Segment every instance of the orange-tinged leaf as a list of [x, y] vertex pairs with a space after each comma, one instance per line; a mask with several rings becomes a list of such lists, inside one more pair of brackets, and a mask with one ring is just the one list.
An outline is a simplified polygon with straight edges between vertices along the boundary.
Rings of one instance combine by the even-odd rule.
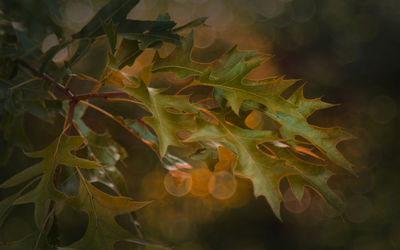
[[313, 153], [313, 152], [306, 148], [296, 145], [294, 145], [294, 149], [299, 152], [309, 155], [321, 160], [325, 160], [324, 159]]

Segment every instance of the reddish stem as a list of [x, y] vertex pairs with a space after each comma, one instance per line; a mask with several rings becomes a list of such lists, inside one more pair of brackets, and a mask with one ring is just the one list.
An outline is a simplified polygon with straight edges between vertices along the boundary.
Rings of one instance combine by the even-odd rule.
[[41, 79], [49, 84], [55, 84], [55, 87], [59, 90], [64, 93], [64, 94], [68, 99], [72, 99], [74, 98], [74, 94], [67, 88], [65, 88], [62, 84], [58, 83], [50, 76], [45, 73], [41, 73], [38, 69], [32, 66], [32, 65], [25, 61], [21, 59], [16, 59], [15, 62], [16, 62], [30, 71], [35, 76], [41, 78]]
[[29, 70], [32, 74], [33, 75], [41, 79], [49, 84], [54, 84], [56, 88], [60, 91], [69, 99], [78, 102], [82, 100], [97, 98], [121, 97], [130, 97], [127, 93], [119, 91], [112, 92], [94, 93], [78, 95], [76, 95], [70, 91], [68, 87], [66, 87], [61, 84], [56, 82], [52, 77], [45, 73], [40, 72], [39, 70], [30, 64], [26, 61], [18, 58], [14, 61], [16, 62], [25, 68]]
[[119, 97], [128, 97], [130, 96], [126, 93], [121, 91], [116, 91], [114, 92], [107, 92], [97, 93], [87, 94], [77, 95], [76, 94], [75, 99], [79, 101], [80, 100], [92, 99], [97, 98], [102, 98]]

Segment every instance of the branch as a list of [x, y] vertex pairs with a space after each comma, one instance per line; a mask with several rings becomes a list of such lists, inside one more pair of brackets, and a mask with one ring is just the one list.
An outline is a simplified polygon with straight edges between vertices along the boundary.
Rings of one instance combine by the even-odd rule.
[[112, 97], [128, 97], [130, 96], [126, 93], [121, 91], [116, 91], [114, 92], [110, 92], [94, 93], [78, 95], [75, 96], [75, 99], [79, 101], [82, 100], [92, 99], [97, 98], [104, 98], [104, 99]]
[[81, 101], [81, 103], [98, 111], [102, 113], [108, 117], [112, 119], [119, 124], [129, 132], [136, 137], [142, 141], [147, 145], [155, 152], [159, 159], [160, 158], [161, 158], [156, 145], [152, 142], [148, 140], [143, 139], [140, 135], [140, 134], [131, 129], [129, 126], [127, 126], [123, 120], [98, 107], [97, 106], [85, 101]]
[[[64, 128], [62, 134], [71, 135], [72, 129], [72, 125], [75, 108], [78, 101], [74, 99], [70, 99], [68, 113], [65, 120]], [[57, 225], [56, 224], [56, 220], [55, 209], [56, 202], [55, 200], [51, 200], [49, 205], [47, 218], [44, 224], [44, 225], [43, 229], [47, 227], [49, 222], [48, 218], [52, 215], [53, 215], [53, 219], [54, 221], [51, 228], [49, 230], [56, 230], [56, 233], [58, 233], [56, 228], [54, 229], [52, 228]], [[54, 177], [54, 185], [57, 189], [59, 182], [60, 177], [62, 170], [62, 165], [57, 165], [55, 170]]]
[[36, 68], [23, 59], [18, 58], [14, 61], [29, 70], [35, 76], [41, 79], [49, 84], [54, 84], [57, 89], [64, 93], [64, 94], [68, 99], [72, 99], [74, 98], [74, 94], [67, 88], [65, 88], [62, 84], [58, 83], [50, 76], [45, 73], [42, 73]]
[[40, 70], [39, 70], [26, 61], [22, 59], [19, 58], [14, 61], [30, 71], [34, 76], [39, 78], [48, 83], [49, 84], [55, 85], [56, 88], [60, 91], [69, 99], [78, 102], [82, 100], [92, 99], [96, 98], [100, 98], [121, 97], [130, 97], [127, 93], [120, 91], [111, 92], [95, 93], [84, 94], [80, 95], [76, 95], [69, 90], [69, 88], [61, 84], [56, 82], [52, 77], [45, 73], [41, 73]]

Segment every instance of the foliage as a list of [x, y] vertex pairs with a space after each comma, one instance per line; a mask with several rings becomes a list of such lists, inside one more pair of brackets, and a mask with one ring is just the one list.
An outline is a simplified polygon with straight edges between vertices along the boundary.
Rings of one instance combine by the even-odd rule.
[[[34, 244], [34, 249], [58, 246], [57, 240], [52, 237], [56, 223], [55, 204], [62, 204], [84, 212], [88, 215], [89, 221], [84, 237], [67, 247], [82, 249], [112, 249], [115, 242], [124, 241], [163, 247], [147, 241], [120, 226], [113, 217], [122, 214], [128, 214], [150, 203], [133, 201], [128, 196], [123, 176], [115, 165], [126, 157], [127, 151], [108, 134], [98, 134], [83, 122], [82, 117], [88, 107], [98, 110], [114, 120], [150, 147], [157, 155], [165, 167], [178, 179], [190, 172], [192, 167], [178, 157], [169, 152], [170, 146], [191, 147], [198, 150], [191, 157], [210, 164], [214, 171], [227, 170], [232, 175], [243, 175], [253, 182], [255, 196], [265, 196], [276, 216], [280, 219], [280, 204], [282, 200], [280, 185], [282, 179], [287, 178], [296, 197], [300, 200], [305, 186], [309, 186], [322, 195], [331, 206], [342, 209], [342, 202], [329, 187], [327, 181], [332, 174], [326, 167], [326, 162], [330, 161], [350, 171], [352, 166], [337, 149], [337, 143], [352, 137], [339, 128], [320, 128], [308, 123], [307, 118], [315, 111], [333, 106], [318, 99], [306, 99], [303, 95], [303, 87], [299, 88], [287, 98], [282, 97], [282, 93], [295, 84], [297, 80], [286, 80], [282, 78], [248, 79], [247, 75], [267, 59], [267, 55], [250, 51], [240, 51], [235, 47], [211, 63], [202, 63], [192, 60], [193, 31], [183, 38], [182, 31], [204, 24], [206, 18], [201, 18], [179, 27], [166, 14], [153, 21], [127, 20], [126, 15], [137, 4], [139, 0], [111, 0], [77, 33], [42, 53], [23, 31], [14, 27], [9, 17], [4, 16], [0, 58], [1, 63], [1, 139], [4, 149], [1, 153], [2, 163], [7, 161], [14, 147], [22, 149], [28, 157], [41, 158], [40, 162], [23, 170], [1, 184], [0, 189], [24, 185], [19, 191], [0, 202], [0, 215], [3, 219], [14, 204], [35, 203], [34, 213], [37, 231], [16, 243], [7, 243], [7, 247], [21, 248]], [[60, 114], [66, 118], [61, 134], [48, 146], [40, 151], [31, 152], [30, 142], [24, 131], [24, 116], [27, 112], [50, 123]], [[75, 73], [73, 66], [83, 58], [95, 41], [107, 38], [109, 44], [108, 61], [99, 79], [80, 73]], [[114, 98], [143, 108], [147, 113], [142, 119], [136, 120], [115, 116], [88, 101], [97, 98], [109, 99]], [[121, 70], [132, 65], [145, 50], [158, 50], [165, 42], [177, 46], [169, 56], [162, 58], [157, 51], [151, 64], [143, 68], [138, 75], [130, 75]], [[190, 83], [178, 92], [171, 95], [168, 89], [154, 88], [153, 75], [172, 73], [178, 78], [191, 79]], [[68, 87], [69, 81], [74, 77], [96, 83], [90, 93], [78, 95], [71, 92]], [[211, 91], [210, 96], [196, 103], [191, 100], [196, 86], [207, 86]], [[53, 61], [54, 56], [62, 50], [73, 46], [77, 49], [61, 66]], [[258, 126], [256, 116], [268, 117], [278, 124], [279, 129], [264, 129]], [[94, 185], [97, 181], [111, 188], [112, 195]], [[108, 92], [102, 91], [104, 85], [117, 91]], [[209, 160], [219, 152], [218, 162]], [[60, 171], [66, 176], [60, 184]], [[190, 94], [183, 95], [184, 90]]]

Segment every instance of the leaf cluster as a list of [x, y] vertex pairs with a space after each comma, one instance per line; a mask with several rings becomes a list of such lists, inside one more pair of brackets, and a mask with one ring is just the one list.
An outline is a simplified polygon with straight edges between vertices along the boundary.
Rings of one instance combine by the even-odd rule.
[[[33, 246], [37, 249], [56, 247], [50, 245], [53, 226], [56, 220], [55, 204], [62, 204], [84, 212], [88, 215], [89, 221], [84, 236], [68, 247], [79, 249], [112, 249], [115, 242], [126, 241], [147, 245], [159, 246], [142, 239], [139, 231], [136, 235], [117, 224], [114, 217], [121, 214], [129, 214], [149, 203], [134, 201], [128, 195], [124, 178], [117, 166], [127, 155], [126, 150], [107, 133], [99, 134], [85, 124], [82, 118], [88, 108], [92, 108], [112, 119], [151, 148], [165, 168], [171, 172], [178, 183], [181, 177], [191, 173], [192, 167], [170, 150], [174, 147], [193, 149], [190, 158], [203, 161], [214, 171], [228, 171], [232, 176], [239, 175], [249, 178], [253, 182], [255, 196], [264, 196], [279, 219], [282, 197], [279, 186], [285, 177], [298, 200], [302, 198], [305, 186], [311, 187], [331, 205], [340, 210], [343, 204], [326, 183], [333, 173], [327, 169], [327, 164], [331, 162], [351, 172], [352, 166], [337, 149], [337, 144], [352, 137], [340, 128], [321, 128], [308, 123], [307, 119], [314, 111], [335, 106], [318, 99], [306, 99], [303, 94], [303, 85], [294, 91], [288, 98], [281, 97], [283, 92], [298, 81], [275, 77], [255, 80], [248, 78], [249, 74], [267, 59], [267, 55], [252, 51], [239, 51], [235, 46], [213, 62], [207, 63], [197, 62], [192, 59], [193, 41], [193, 31], [183, 38], [180, 32], [204, 24], [206, 18], [200, 18], [179, 27], [166, 14], [153, 21], [129, 20], [125, 17], [139, 0], [111, 0], [99, 10], [89, 22], [69, 39], [60, 36], [60, 43], [43, 53], [38, 49], [38, 45], [22, 31], [12, 27], [12, 21], [5, 19], [0, 51], [0, 91], [1, 139], [3, 149], [0, 156], [3, 163], [7, 161], [14, 147], [22, 149], [28, 157], [41, 158], [40, 162], [22, 171], [1, 184], [0, 188], [21, 187], [18, 192], [0, 201], [0, 225], [13, 205], [31, 203], [35, 204], [34, 215], [37, 230], [18, 242], [7, 244], [5, 248]], [[30, 143], [24, 132], [24, 116], [27, 112], [51, 124], [56, 117], [65, 117], [65, 124], [61, 134], [47, 148], [31, 153]], [[86, 55], [95, 41], [106, 38], [109, 44], [108, 61], [99, 79], [75, 71], [74, 65]], [[111, 114], [89, 101], [95, 98], [127, 102], [143, 109], [147, 113], [141, 119], [133, 120]], [[142, 69], [138, 75], [126, 74], [122, 69], [132, 66], [139, 56], [146, 50], [159, 50], [164, 43], [169, 43], [177, 47], [170, 55], [164, 58], [156, 51], [151, 63]], [[155, 88], [154, 75], [172, 74], [178, 79], [187, 79], [189, 83], [182, 89], [172, 95], [168, 89]], [[95, 83], [90, 93], [76, 96], [67, 86], [73, 77]], [[61, 65], [53, 61], [54, 56], [63, 49], [74, 45], [77, 49]], [[209, 96], [193, 103], [198, 85], [210, 89]], [[264, 128], [261, 124], [267, 117], [276, 124], [275, 128]], [[101, 183], [110, 188], [112, 195], [96, 187], [93, 183]], [[102, 92], [104, 85], [118, 91], [114, 92]], [[76, 156], [77, 151], [84, 151], [84, 159]], [[60, 180], [61, 170], [65, 176]], [[132, 224], [137, 223], [131, 215]]]

